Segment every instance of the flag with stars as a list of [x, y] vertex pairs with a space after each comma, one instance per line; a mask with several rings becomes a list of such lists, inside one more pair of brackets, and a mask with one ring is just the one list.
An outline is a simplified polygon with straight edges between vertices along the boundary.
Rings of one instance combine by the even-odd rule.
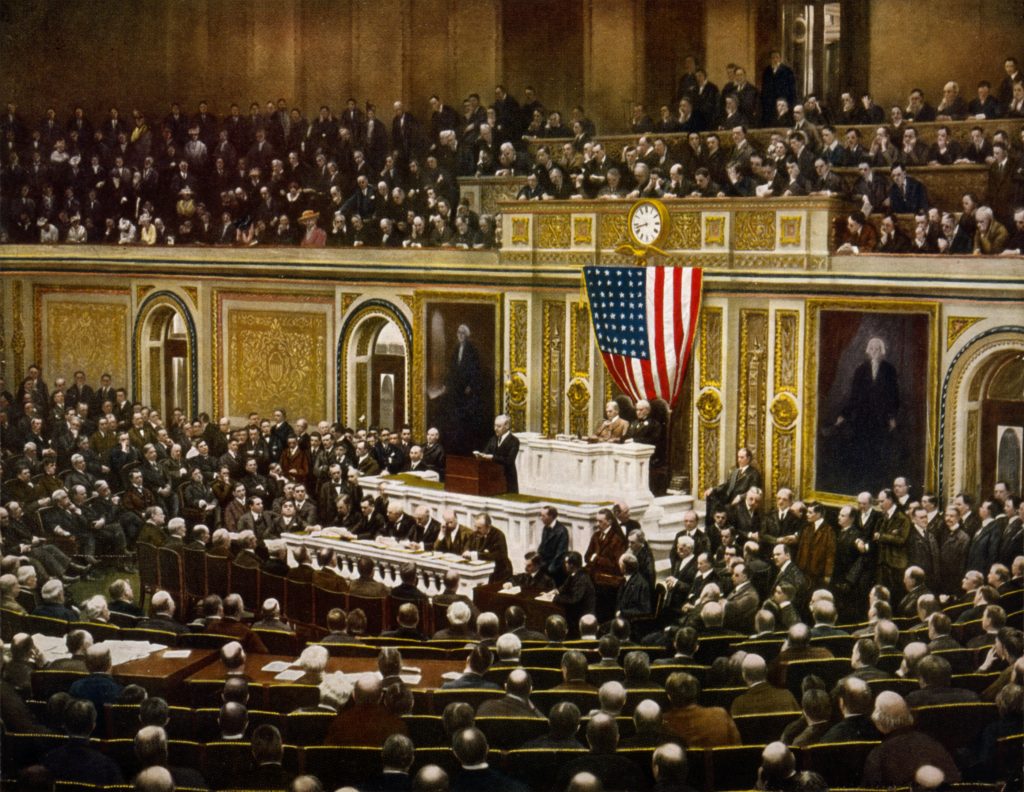
[[677, 402], [688, 363], [697, 326], [701, 300], [702, 270], [698, 268], [665, 266], [629, 267], [590, 266], [583, 268], [594, 329], [605, 364], [617, 386], [634, 400], [665, 399], [671, 410]]

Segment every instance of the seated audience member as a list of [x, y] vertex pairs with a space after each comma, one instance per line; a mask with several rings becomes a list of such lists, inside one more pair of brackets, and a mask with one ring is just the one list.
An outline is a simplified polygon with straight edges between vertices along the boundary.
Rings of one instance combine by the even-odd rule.
[[873, 700], [873, 694], [866, 681], [853, 676], [848, 676], [840, 681], [837, 686], [837, 702], [841, 719], [827, 730], [818, 742], [831, 743], [855, 741], [872, 741], [880, 739], [880, 734], [871, 719]]
[[70, 653], [70, 657], [56, 659], [46, 667], [50, 670], [58, 670], [87, 672], [86, 655], [93, 642], [91, 634], [84, 630], [73, 630], [65, 636], [66, 649]]
[[506, 790], [510, 792], [527, 792], [526, 787], [508, 776], [490, 767], [488, 753], [489, 749], [485, 734], [475, 727], [469, 727], [461, 730], [454, 735], [452, 742], [452, 750], [461, 768], [455, 773], [450, 788], [451, 792], [478, 792], [482, 790]]
[[665, 688], [671, 707], [663, 714], [664, 730], [677, 736], [689, 747], [710, 747], [741, 744], [741, 737], [737, 727], [731, 716], [722, 707], [705, 707], [698, 704], [700, 693], [700, 682], [693, 676], [684, 672], [675, 672], [668, 677]]
[[585, 746], [577, 739], [581, 717], [579, 709], [573, 702], [561, 701], [554, 705], [548, 714], [549, 730], [548, 734], [533, 739], [523, 744], [521, 748], [528, 749], [569, 750], [581, 749]]
[[296, 680], [296, 684], [313, 685], [318, 685], [323, 682], [329, 656], [327, 649], [322, 646], [307, 646], [301, 653], [296, 662], [297, 667], [304, 672], [303, 678]]
[[412, 780], [410, 776], [410, 772], [415, 756], [415, 749], [413, 743], [407, 736], [399, 734], [390, 735], [384, 742], [381, 751], [382, 773], [366, 781], [366, 789], [375, 790], [386, 790], [411, 789]]
[[288, 786], [295, 775], [283, 767], [284, 748], [281, 735], [277, 727], [270, 724], [263, 724], [252, 730], [251, 747], [253, 759], [253, 767], [243, 779], [242, 786], [251, 789], [280, 789]]
[[632, 651], [627, 653], [623, 661], [624, 685], [627, 689], [645, 688], [651, 685], [650, 672], [650, 660], [648, 654], [642, 651]]
[[477, 641], [481, 637], [472, 629], [470, 624], [472, 613], [468, 605], [461, 601], [453, 601], [446, 609], [447, 628], [436, 631], [432, 638], [436, 640], [456, 640]]
[[109, 609], [114, 612], [142, 619], [144, 615], [141, 609], [136, 605], [133, 591], [129, 582], [123, 579], [117, 579], [110, 584], [108, 591]]
[[697, 631], [691, 627], [684, 627], [676, 630], [673, 640], [674, 654], [670, 657], [656, 659], [652, 665], [681, 665], [696, 664], [694, 657], [699, 644]]
[[243, 741], [248, 728], [248, 711], [246, 705], [233, 701], [227, 701], [221, 706], [218, 718], [219, 740], [224, 741]]
[[504, 614], [506, 631], [515, 635], [523, 642], [531, 641], [539, 643], [545, 641], [545, 635], [529, 628], [526, 624], [526, 613], [519, 605], [514, 605], [507, 608]]
[[449, 792], [450, 787], [448, 774], [442, 768], [435, 764], [427, 764], [420, 768], [415, 775], [411, 789], [415, 792]]
[[90, 675], [74, 682], [69, 689], [72, 696], [92, 702], [97, 712], [102, 712], [104, 704], [117, 702], [124, 688], [113, 679], [110, 648], [105, 645], [93, 645], [86, 651], [85, 662]]
[[651, 699], [644, 699], [637, 703], [633, 713], [633, 719], [635, 731], [634, 735], [621, 741], [622, 747], [656, 747], [669, 740], [675, 739], [674, 736], [664, 730], [662, 709], [658, 703]]
[[96, 726], [97, 711], [91, 700], [73, 699], [65, 708], [63, 716], [64, 728], [69, 738], [68, 742], [44, 754], [42, 763], [56, 780], [84, 784], [102, 785], [123, 783], [122, 773], [115, 762], [90, 745], [90, 738]]
[[592, 716], [587, 724], [586, 735], [590, 753], [567, 762], [560, 771], [558, 788], [563, 789], [571, 779], [579, 773], [590, 773], [596, 777], [607, 790], [636, 789], [636, 767], [628, 758], [616, 753], [619, 741], [619, 730], [614, 717], [605, 713], [599, 713]]
[[381, 637], [399, 638], [417, 641], [427, 641], [427, 636], [418, 629], [420, 615], [418, 606], [412, 602], [405, 602], [398, 607], [397, 621], [398, 625], [394, 630], [383, 632]]
[[799, 710], [798, 703], [790, 691], [773, 686], [767, 680], [767, 666], [763, 658], [755, 654], [749, 654], [743, 659], [741, 668], [742, 679], [749, 689], [733, 700], [730, 711], [733, 716], [751, 714], [764, 714], [780, 712], [794, 712]]
[[564, 617], [558, 614], [553, 614], [548, 616], [545, 622], [544, 632], [548, 647], [561, 647], [564, 643], [568, 634], [568, 625]]
[[596, 692], [597, 688], [586, 681], [588, 665], [586, 656], [582, 651], [570, 650], [563, 654], [560, 665], [563, 681], [553, 688], [557, 690], [575, 690]]
[[206, 625], [204, 632], [212, 634], [230, 636], [236, 638], [249, 653], [267, 653], [267, 649], [261, 638], [240, 620], [244, 611], [244, 602], [239, 594], [229, 594], [224, 600], [217, 617], [210, 620]]
[[789, 628], [786, 639], [780, 652], [768, 667], [769, 678], [773, 684], [782, 687], [786, 682], [786, 667], [789, 662], [811, 659], [828, 659], [833, 657], [832, 653], [826, 648], [818, 646], [812, 646], [810, 642], [811, 631], [804, 623], [797, 623]]
[[169, 765], [167, 736], [165, 731], [161, 726], [143, 726], [136, 734], [134, 741], [135, 756], [141, 771], [151, 767], [167, 768], [175, 786], [203, 789], [208, 786], [199, 771], [189, 767]]
[[419, 575], [416, 565], [412, 563], [403, 563], [400, 568], [400, 574], [401, 584], [390, 590], [390, 594], [393, 599], [413, 601], [416, 602], [427, 599], [427, 595], [418, 588]]
[[484, 675], [491, 666], [491, 652], [486, 644], [478, 643], [470, 650], [463, 673], [457, 678], [448, 680], [442, 684], [442, 689], [454, 689], [463, 688], [500, 690], [500, 686], [496, 683], [484, 679]]
[[381, 702], [382, 696], [382, 682], [372, 674], [367, 673], [360, 676], [353, 689], [353, 705], [342, 710], [334, 720], [329, 728], [324, 741], [326, 745], [364, 745], [378, 747], [393, 733], [408, 735], [408, 727], [401, 718], [389, 712]]
[[327, 615], [327, 624], [328, 634], [320, 641], [325, 644], [339, 644], [358, 643], [359, 639], [351, 634], [348, 630], [348, 614], [343, 610], [339, 608], [332, 608]]
[[797, 789], [795, 782], [796, 778], [796, 762], [794, 754], [784, 743], [776, 741], [766, 745], [762, 752], [762, 758], [757, 778], [757, 788], [772, 792], [779, 792]]
[[684, 747], [672, 742], [668, 742], [655, 749], [651, 758], [652, 772], [655, 783], [654, 790], [659, 791], [678, 790], [682, 792], [692, 792], [692, 788], [687, 785], [688, 767], [686, 752]]
[[908, 786], [913, 784], [917, 770], [924, 765], [931, 765], [941, 770], [947, 782], [954, 783], [960, 781], [960, 772], [945, 748], [933, 738], [915, 729], [913, 717], [904, 699], [897, 692], [883, 691], [877, 695], [871, 719], [883, 736], [883, 742], [867, 755], [861, 782], [866, 787]]
[[520, 658], [522, 647], [520, 639], [514, 634], [507, 632], [499, 636], [495, 643], [495, 650], [497, 657], [493, 667], [496, 668], [506, 668], [510, 669], [520, 665]]
[[32, 615], [45, 617], [62, 621], [78, 621], [79, 615], [76, 610], [65, 605], [65, 592], [62, 580], [52, 578], [43, 585], [41, 592], [42, 603], [33, 611]]
[[349, 590], [351, 595], [364, 598], [382, 598], [388, 596], [389, 590], [385, 584], [379, 582], [374, 579], [376, 569], [372, 559], [365, 557], [360, 557], [356, 563], [358, 579], [352, 582]]
[[528, 717], [543, 718], [542, 714], [530, 700], [530, 694], [532, 690], [532, 681], [528, 672], [521, 668], [516, 668], [510, 672], [506, 680], [505, 687], [506, 695], [501, 698], [487, 700], [481, 703], [477, 710], [477, 717]]
[[799, 720], [800, 728], [788, 743], [784, 733], [783, 741], [790, 745], [797, 747], [803, 747], [819, 743], [831, 726], [832, 704], [831, 698], [825, 690], [817, 688], [811, 688], [803, 692], [801, 709], [802, 715]]
[[279, 602], [273, 598], [269, 598], [263, 602], [261, 610], [261, 619], [253, 623], [252, 628], [256, 630], [267, 630], [294, 633], [293, 627], [281, 620], [281, 608]]
[[598, 713], [605, 713], [613, 717], [620, 716], [626, 704], [627, 694], [625, 687], [618, 681], [609, 681], [602, 684], [598, 691], [598, 709], [592, 711], [588, 714], [592, 716]]
[[976, 692], [965, 688], [951, 687], [952, 670], [948, 661], [940, 656], [928, 655], [921, 658], [917, 663], [915, 669], [920, 688], [909, 693], [906, 697], [906, 704], [912, 708], [931, 705], [964, 702], [975, 702], [979, 700]]

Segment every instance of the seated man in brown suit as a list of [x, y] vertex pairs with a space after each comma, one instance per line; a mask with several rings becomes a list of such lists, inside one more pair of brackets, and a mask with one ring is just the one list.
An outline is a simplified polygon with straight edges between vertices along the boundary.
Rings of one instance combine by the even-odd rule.
[[381, 682], [374, 674], [366, 673], [359, 677], [355, 684], [353, 692], [353, 706], [341, 711], [329, 727], [324, 741], [324, 745], [362, 745], [378, 747], [393, 733], [408, 735], [408, 728], [405, 722], [399, 717], [390, 713], [381, 703]]
[[360, 557], [357, 562], [358, 579], [350, 584], [350, 594], [357, 597], [370, 598], [382, 598], [388, 596], [389, 588], [384, 584], [374, 580], [375, 566], [372, 560], [366, 557]]
[[681, 738], [687, 747], [705, 748], [741, 744], [741, 737], [737, 727], [731, 716], [722, 707], [704, 707], [697, 704], [700, 694], [700, 682], [693, 676], [684, 672], [675, 672], [666, 679], [666, 689], [671, 707], [663, 715], [664, 730]]
[[780, 652], [768, 667], [768, 678], [776, 685], [781, 687], [786, 684], [786, 667], [789, 662], [799, 660], [832, 658], [833, 654], [826, 647], [810, 646], [810, 628], [802, 622], [798, 622], [790, 627], [787, 633], [787, 638]]
[[477, 717], [526, 717], [543, 718], [543, 715], [530, 700], [529, 696], [532, 690], [532, 681], [528, 672], [521, 668], [517, 668], [509, 673], [505, 685], [506, 694], [503, 698], [486, 700], [479, 705], [477, 712]]
[[742, 662], [741, 673], [748, 690], [736, 698], [731, 705], [730, 711], [732, 716], [752, 714], [763, 714], [781, 712], [797, 712], [801, 709], [791, 692], [772, 686], [767, 680], [767, 668], [764, 658], [756, 654], [748, 654]]
[[229, 594], [224, 600], [217, 617], [208, 621], [204, 631], [211, 634], [232, 636], [240, 642], [247, 652], [254, 653], [267, 653], [267, 649], [260, 637], [256, 634], [246, 625], [241, 622], [241, 617], [244, 611], [244, 602], [239, 594]]

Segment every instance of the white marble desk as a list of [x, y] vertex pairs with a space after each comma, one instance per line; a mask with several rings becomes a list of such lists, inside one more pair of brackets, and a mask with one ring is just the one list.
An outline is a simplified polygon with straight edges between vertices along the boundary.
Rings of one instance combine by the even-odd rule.
[[430, 595], [442, 592], [444, 575], [451, 569], [460, 573], [460, 592], [471, 595], [471, 590], [476, 586], [487, 583], [494, 570], [494, 562], [466, 561], [453, 555], [411, 550], [395, 545], [390, 545], [368, 540], [347, 540], [324, 535], [286, 534], [281, 537], [290, 547], [304, 546], [313, 551], [323, 548], [331, 549], [337, 554], [339, 567], [346, 577], [353, 579], [359, 577], [355, 566], [360, 558], [368, 558], [373, 561], [376, 569], [375, 578], [391, 587], [400, 584], [400, 567], [410, 561], [417, 565], [421, 580], [421, 588]]
[[549, 440], [538, 433], [523, 433], [515, 435], [521, 443], [516, 465], [520, 492], [538, 496], [586, 501], [624, 500], [632, 504], [648, 503], [654, 499], [649, 485], [650, 461], [655, 447], [639, 443], [590, 443], [567, 436]]

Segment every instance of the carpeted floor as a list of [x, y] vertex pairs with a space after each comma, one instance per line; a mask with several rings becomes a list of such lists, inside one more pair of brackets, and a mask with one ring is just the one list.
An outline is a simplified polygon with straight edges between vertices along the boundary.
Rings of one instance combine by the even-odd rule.
[[106, 597], [111, 583], [116, 579], [123, 578], [131, 584], [133, 592], [137, 602], [139, 595], [139, 576], [137, 572], [129, 573], [122, 572], [111, 569], [104, 569], [101, 576], [95, 580], [80, 580], [70, 586], [70, 594], [65, 598], [71, 603], [77, 605], [95, 594], [101, 594]]

